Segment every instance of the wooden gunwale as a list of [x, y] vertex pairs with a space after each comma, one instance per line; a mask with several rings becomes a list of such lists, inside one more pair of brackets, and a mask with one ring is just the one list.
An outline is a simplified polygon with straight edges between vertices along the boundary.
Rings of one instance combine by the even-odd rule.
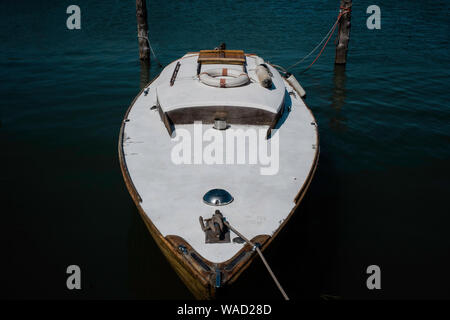
[[[150, 233], [160, 249], [181, 279], [197, 299], [211, 299], [215, 297], [216, 293], [216, 289], [212, 284], [212, 280], [208, 278], [196, 267], [185, 258], [176, 245], [173, 235], [163, 236], [147, 215], [140, 204], [142, 200], [133, 183], [129, 174], [124, 156], [123, 147], [124, 129], [128, 115], [137, 100], [145, 89], [151, 85], [159, 76], [159, 73], [155, 78], [144, 87], [135, 97], [126, 112], [120, 128], [118, 145], [119, 161], [122, 174], [127, 188], [140, 214]], [[318, 130], [316, 130], [316, 149], [314, 160], [310, 169], [308, 176], [303, 185], [294, 199], [295, 205], [286, 218], [277, 229], [272, 236], [266, 235], [261, 235], [254, 237], [251, 241], [260, 243], [262, 252], [266, 249], [287, 223], [301, 202], [311, 182], [316, 170], [320, 151]], [[223, 284], [232, 284], [249, 266], [256, 256], [254, 251], [249, 257], [237, 263], [227, 275], [226, 280]], [[224, 270], [227, 265], [244, 252], [252, 249], [246, 244], [242, 249], [237, 252], [233, 257], [223, 263], [217, 264], [207, 260], [197, 254], [207, 265]], [[315, 126], [317, 122], [311, 110], [301, 97], [314, 120]], [[263, 242], [259, 237], [264, 237]], [[185, 240], [177, 236], [187, 244]], [[181, 58], [172, 62], [183, 59]]]

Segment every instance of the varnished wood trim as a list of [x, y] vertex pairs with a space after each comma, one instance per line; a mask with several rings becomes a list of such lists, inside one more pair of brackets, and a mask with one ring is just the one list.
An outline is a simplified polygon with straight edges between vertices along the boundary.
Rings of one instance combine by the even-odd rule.
[[[180, 244], [186, 248], [186, 253], [180, 254], [190, 265], [196, 271], [199, 276], [203, 278], [203, 283], [209, 283], [210, 286], [214, 286], [216, 270], [220, 270], [222, 274], [222, 286], [229, 284], [237, 279], [237, 275], [241, 273], [243, 268], [249, 265], [256, 255], [252, 247], [246, 244], [238, 252], [225, 262], [219, 263], [214, 263], [204, 258], [186, 241], [182, 237], [175, 235], [167, 235], [165, 238], [179, 251]], [[259, 235], [251, 239], [251, 243], [257, 243], [263, 246], [264, 244], [270, 237], [269, 235]], [[245, 252], [245, 255], [231, 266], [231, 263]], [[192, 252], [202, 261], [200, 262], [191, 256]], [[209, 270], [205, 270], [204, 265], [208, 266]]]

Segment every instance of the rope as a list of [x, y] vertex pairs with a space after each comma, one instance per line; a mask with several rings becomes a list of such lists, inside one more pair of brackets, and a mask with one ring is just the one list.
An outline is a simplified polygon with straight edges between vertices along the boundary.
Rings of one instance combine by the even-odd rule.
[[337, 20], [332, 29], [332, 31], [327, 40], [322, 48], [319, 53], [311, 64], [305, 69], [300, 73], [302, 73], [306, 72], [318, 59], [321, 55], [330, 39], [333, 34], [335, 29], [336, 29], [337, 24], [341, 16], [341, 12], [338, 16]]
[[340, 11], [338, 16], [335, 22], [331, 28], [325, 36], [317, 46], [308, 54], [299, 61], [286, 69], [288, 70], [294, 67], [302, 62], [306, 59], [314, 52], [318, 49], [323, 42], [327, 39], [324, 45], [317, 56], [316, 57], [310, 65], [301, 72], [302, 73], [306, 72], [318, 59], [321, 55], [328, 43], [335, 30], [340, 19], [344, 14], [349, 13], [351, 12], [351, 8], [348, 8], [340, 7]]
[[335, 23], [330, 29], [324, 37], [316, 47], [309, 53], [300, 60], [294, 64], [287, 68], [287, 71], [301, 63], [306, 59], [313, 53], [316, 51], [329, 35], [337, 23], [337, 20]]
[[261, 258], [269, 273], [272, 277], [275, 283], [282, 294], [285, 300], [289, 300], [289, 298], [283, 289], [281, 285], [277, 279], [263, 255], [261, 251], [258, 246], [254, 244], [235, 229], [225, 220], [224, 219], [224, 224], [237, 235], [255, 249]]
[[159, 66], [160, 67], [162, 67], [162, 65], [159, 61], [155, 53], [156, 52], [154, 52], [149, 39], [148, 40], [148, 36], [139, 36], [139, 35], [136, 37], [146, 39], [150, 49], [153, 55]]

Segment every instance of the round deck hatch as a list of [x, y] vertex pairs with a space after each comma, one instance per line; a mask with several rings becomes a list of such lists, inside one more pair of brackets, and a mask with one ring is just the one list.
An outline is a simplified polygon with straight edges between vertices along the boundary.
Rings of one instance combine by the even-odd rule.
[[219, 206], [226, 205], [230, 203], [234, 200], [230, 193], [225, 190], [221, 189], [213, 189], [209, 191], [204, 195], [203, 200], [206, 204], [214, 206]]

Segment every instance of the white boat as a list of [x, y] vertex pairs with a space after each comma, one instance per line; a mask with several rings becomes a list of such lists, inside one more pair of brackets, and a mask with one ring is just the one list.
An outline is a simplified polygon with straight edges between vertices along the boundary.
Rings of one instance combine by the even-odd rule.
[[[160, 74], [139, 93], [126, 112], [121, 128], [119, 140], [119, 154], [121, 167], [126, 185], [152, 236], [175, 270], [194, 295], [201, 300], [214, 298], [218, 289], [233, 283], [256, 256], [254, 248], [220, 223], [222, 217], [254, 244], [264, 250], [282, 229], [299, 205], [310, 183], [317, 165], [319, 150], [316, 120], [302, 98], [304, 91], [292, 75], [282, 75], [275, 67], [258, 56], [237, 50], [207, 50], [187, 54], [165, 67]], [[221, 212], [212, 219], [217, 209]]]

